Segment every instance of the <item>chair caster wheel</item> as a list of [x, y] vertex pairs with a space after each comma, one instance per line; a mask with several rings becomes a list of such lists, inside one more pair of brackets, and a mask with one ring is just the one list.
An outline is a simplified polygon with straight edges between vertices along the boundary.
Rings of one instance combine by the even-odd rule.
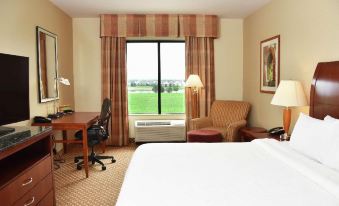
[[117, 161], [114, 159], [113, 158], [111, 162], [114, 163]]
[[90, 162], [93, 164], [91, 165], [95, 164], [95, 161]]
[[77, 170], [81, 170], [83, 168], [79, 165], [77, 165]]
[[102, 166], [102, 169], [103, 171], [107, 169], [106, 168], [105, 166]]
[[74, 159], [74, 163], [78, 163], [80, 161], [78, 159]]

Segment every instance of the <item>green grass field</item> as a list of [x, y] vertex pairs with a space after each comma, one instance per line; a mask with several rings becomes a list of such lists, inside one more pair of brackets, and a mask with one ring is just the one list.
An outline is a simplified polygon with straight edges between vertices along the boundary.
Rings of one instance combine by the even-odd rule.
[[[155, 93], [129, 93], [128, 96], [129, 108], [129, 113], [132, 114], [157, 114], [158, 112], [158, 95]], [[185, 113], [185, 107], [184, 100], [185, 102], [184, 94], [185, 93], [161, 93], [162, 114], [169, 113]]]

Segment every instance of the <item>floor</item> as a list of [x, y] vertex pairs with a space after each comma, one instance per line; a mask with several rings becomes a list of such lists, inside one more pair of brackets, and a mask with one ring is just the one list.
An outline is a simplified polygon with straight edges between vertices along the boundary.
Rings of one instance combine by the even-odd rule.
[[89, 171], [89, 178], [85, 178], [84, 170], [76, 170], [76, 166], [74, 163], [74, 156], [81, 155], [81, 147], [74, 147], [69, 150], [67, 154], [61, 157], [65, 159], [65, 163], [61, 163], [59, 169], [55, 170], [54, 175], [56, 191], [56, 198], [57, 206], [85, 206], [89, 205], [94, 206], [114, 206], [116, 202], [124, 177], [127, 168], [131, 158], [136, 148], [133, 144], [132, 146], [122, 147], [107, 147], [106, 150], [105, 155], [113, 155], [117, 161], [113, 164], [108, 160], [103, 160], [107, 167], [106, 171], [101, 171], [101, 166], [95, 165], [96, 166], [91, 165]]

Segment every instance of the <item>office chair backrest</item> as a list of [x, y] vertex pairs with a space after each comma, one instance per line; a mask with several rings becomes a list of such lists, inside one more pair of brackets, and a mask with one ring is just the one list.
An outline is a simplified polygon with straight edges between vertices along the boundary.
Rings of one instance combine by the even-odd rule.
[[101, 112], [98, 122], [98, 125], [103, 126], [105, 129], [108, 134], [109, 119], [110, 121], [111, 113], [111, 100], [107, 98], [105, 98], [102, 105]]

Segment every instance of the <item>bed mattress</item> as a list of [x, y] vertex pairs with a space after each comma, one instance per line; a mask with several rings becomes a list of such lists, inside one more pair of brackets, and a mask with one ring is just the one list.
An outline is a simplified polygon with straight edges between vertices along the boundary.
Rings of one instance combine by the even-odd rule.
[[315, 161], [306, 157], [290, 148], [287, 142], [281, 142], [271, 139], [263, 139], [245, 143], [172, 143], [146, 144], [139, 147], [135, 153], [128, 168], [116, 206], [119, 206], [207, 206], [223, 206], [227, 205], [234, 206], [258, 205], [263, 206], [318, 206], [323, 205], [330, 206], [339, 205], [339, 172], [326, 167]]

